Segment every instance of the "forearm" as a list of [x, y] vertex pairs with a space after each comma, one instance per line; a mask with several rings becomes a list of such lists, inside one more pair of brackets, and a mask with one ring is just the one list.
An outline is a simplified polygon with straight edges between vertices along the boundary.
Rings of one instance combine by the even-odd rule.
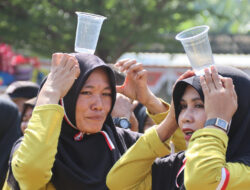
[[163, 100], [159, 98], [157, 98], [161, 103], [162, 104], [164, 105], [165, 109], [165, 111], [156, 113], [155, 114], [151, 113], [148, 109], [146, 110], [149, 117], [153, 120], [155, 124], [159, 124], [165, 119], [168, 114], [170, 109], [170, 105]]
[[165, 103], [165, 102], [158, 98], [151, 92], [152, 93], [149, 93], [147, 100], [145, 103], [143, 103], [146, 107], [149, 113], [153, 115], [161, 113], [166, 112], [168, 111], [170, 106], [168, 105], [170, 104]]
[[[226, 185], [227, 189], [233, 190], [244, 189], [248, 189], [250, 186], [250, 167], [245, 165], [241, 163], [234, 163], [226, 162], [225, 156], [226, 154], [228, 139], [225, 133], [218, 129], [203, 129], [203, 132], [194, 134], [190, 142], [186, 156], [187, 159], [184, 178], [186, 189], [201, 189], [205, 190], [216, 189], [220, 185]], [[229, 180], [227, 185], [226, 182], [227, 180]], [[224, 172], [227, 171], [227, 173]]]
[[47, 184], [49, 181], [52, 175], [51, 169], [54, 163], [55, 157], [57, 150], [58, 140], [60, 132], [62, 119], [63, 115], [63, 110], [61, 106], [55, 105], [47, 105], [45, 106], [35, 107], [31, 119], [30, 119], [28, 127], [25, 132], [24, 138], [20, 146], [16, 151], [13, 157], [12, 163], [12, 167], [13, 173], [15, 177], [18, 182], [21, 189], [38, 189]]
[[[183, 133], [179, 127], [178, 127], [172, 136], [170, 140], [174, 143], [175, 151], [176, 152], [177, 152], [181, 151], [186, 150], [186, 144]], [[149, 113], [147, 109], [147, 112], [148, 116], [153, 120], [155, 124], [160, 124], [166, 118], [169, 113], [170, 107], [170, 105], [163, 100], [162, 99], [158, 99], [166, 106], [164, 107], [168, 108], [168, 110], [164, 112], [160, 113], [154, 115]], [[163, 141], [165, 139], [168, 139], [168, 135], [166, 133], [166, 137], [163, 137]], [[177, 123], [174, 121], [172, 121], [172, 123]], [[163, 131], [165, 131], [164, 129], [163, 127]]]
[[107, 177], [107, 184], [110, 189], [116, 189], [114, 190], [123, 189], [151, 189], [152, 180], [151, 173], [151, 168], [154, 161], [157, 157], [161, 157], [166, 155], [170, 153], [170, 152], [166, 147], [160, 140], [154, 128], [150, 128], [143, 136], [139, 138], [139, 139], [120, 159], [113, 167], [109, 173]]
[[225, 133], [218, 129], [211, 129], [205, 128], [199, 130], [195, 132], [190, 140], [187, 152], [185, 154], [187, 159], [185, 171], [184, 176], [185, 187], [188, 189], [201, 189], [205, 190], [216, 189], [221, 181], [222, 175], [222, 168], [225, 168], [226, 162], [225, 157], [227, 148], [228, 138]]
[[58, 103], [60, 99], [60, 92], [59, 92], [51, 87], [46, 85], [46, 83], [41, 90], [41, 91], [38, 96], [36, 106], [39, 106], [49, 104], [58, 104]]

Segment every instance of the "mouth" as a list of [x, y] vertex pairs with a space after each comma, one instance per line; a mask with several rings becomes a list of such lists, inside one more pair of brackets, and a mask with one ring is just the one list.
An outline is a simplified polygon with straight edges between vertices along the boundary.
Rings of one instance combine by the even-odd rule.
[[91, 120], [100, 121], [104, 120], [104, 117], [102, 116], [88, 116], [90, 117], [86, 117]]
[[192, 135], [195, 131], [191, 129], [187, 128], [182, 130], [184, 134], [186, 142], [187, 141], [189, 141]]

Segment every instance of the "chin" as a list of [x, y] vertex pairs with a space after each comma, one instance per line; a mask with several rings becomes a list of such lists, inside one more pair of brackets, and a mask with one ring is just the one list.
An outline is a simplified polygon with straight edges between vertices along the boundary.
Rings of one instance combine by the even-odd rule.
[[81, 128], [80, 126], [79, 130], [84, 133], [91, 134], [97, 133], [101, 131], [103, 125], [98, 125], [100, 126], [94, 125], [89, 125], [87, 128], [83, 127]]

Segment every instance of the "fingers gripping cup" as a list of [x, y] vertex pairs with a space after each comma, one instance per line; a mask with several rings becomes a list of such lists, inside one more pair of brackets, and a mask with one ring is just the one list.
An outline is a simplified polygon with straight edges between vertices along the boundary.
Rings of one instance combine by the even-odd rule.
[[75, 45], [75, 52], [83, 52], [87, 53], [94, 54], [98, 40], [103, 21], [107, 18], [106, 17], [99, 15], [82, 12], [76, 12], [76, 13], [78, 17], [77, 28], [76, 32]]
[[196, 75], [201, 75], [205, 74], [203, 69], [210, 66], [210, 65], [214, 64], [214, 61], [210, 44], [208, 37], [208, 33], [209, 27], [205, 25], [201, 26], [199, 26], [188, 29], [176, 35], [176, 39], [180, 41], [182, 41], [181, 42], [188, 57], [191, 65], [194, 70]]

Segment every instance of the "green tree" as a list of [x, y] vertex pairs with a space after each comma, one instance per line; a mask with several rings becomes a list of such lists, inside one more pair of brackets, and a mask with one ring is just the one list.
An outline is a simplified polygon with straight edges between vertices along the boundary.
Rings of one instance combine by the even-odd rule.
[[[141, 0], [143, 1], [135, 0], [0, 0], [0, 41], [8, 43], [12, 45], [19, 51], [41, 56], [50, 57], [52, 52], [73, 52], [77, 19], [75, 11], [89, 12], [103, 15], [107, 17], [103, 24], [97, 47], [96, 54], [108, 62], [113, 62], [123, 53], [129, 51], [140, 51], [177, 52], [183, 51], [181, 44], [173, 39], [176, 33], [182, 30], [197, 25], [204, 24], [213, 25], [211, 32], [218, 31], [223, 27], [222, 31], [237, 32], [237, 28], [240, 28], [240, 19], [232, 24], [231, 20], [232, 18], [232, 13], [235, 4], [230, 3], [235, 0], [218, 1], [220, 0]], [[247, 13], [249, 8], [242, 3], [240, 8], [245, 10], [243, 14], [245, 19], [244, 22], [249, 22]], [[220, 22], [220, 26], [215, 24]], [[243, 2], [250, 0], [242, 0]]]
[[[106, 16], [107, 18], [103, 25], [99, 39], [96, 53], [106, 61], [113, 62], [123, 53], [127, 51], [133, 51], [140, 46], [140, 50], [146, 50], [151, 43], [167, 44], [167, 40], [162, 37], [163, 34], [170, 33], [177, 31], [180, 23], [193, 18], [198, 12], [189, 8], [190, 0], [145, 0], [141, 1], [131, 0], [124, 1], [112, 0], [44, 0], [37, 1], [31, 0], [0, 0], [0, 41], [6, 42], [11, 44], [20, 51], [24, 50], [28, 50], [36, 55], [42, 55], [49, 57], [52, 53], [57, 51], [66, 52], [70, 52], [74, 51], [74, 42], [77, 20], [76, 11], [90, 12]], [[138, 46], [140, 44], [144, 45]]]

